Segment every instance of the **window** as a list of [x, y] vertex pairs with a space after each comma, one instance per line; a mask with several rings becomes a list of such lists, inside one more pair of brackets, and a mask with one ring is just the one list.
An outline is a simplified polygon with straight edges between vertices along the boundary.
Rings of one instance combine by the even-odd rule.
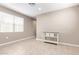
[[24, 18], [19, 17], [12, 15], [6, 13], [0, 12], [0, 32], [23, 32], [24, 30]]
[[23, 28], [24, 24], [22, 23], [24, 23], [23, 18], [17, 17], [15, 17], [15, 23], [14, 21], [15, 25], [15, 32], [22, 32], [23, 30]]

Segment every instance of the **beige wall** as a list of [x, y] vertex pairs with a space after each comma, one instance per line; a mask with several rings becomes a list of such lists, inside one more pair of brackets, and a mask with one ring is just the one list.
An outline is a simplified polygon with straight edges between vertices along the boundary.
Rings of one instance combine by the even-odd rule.
[[[12, 14], [18, 16], [25, 18], [24, 19], [24, 32], [20, 32], [16, 33], [18, 32], [10, 33], [12, 32], [8, 33], [0, 33], [0, 43], [2, 43], [11, 41], [24, 38], [34, 36], [33, 32], [34, 33], [33, 23], [33, 19], [24, 15], [17, 12], [11, 10], [4, 7], [0, 6], [0, 11], [1, 11]], [[10, 38], [6, 39], [7, 35], [9, 37]]]
[[45, 37], [43, 37], [43, 32], [47, 32], [45, 31], [50, 32], [60, 32], [60, 42], [70, 43], [75, 44], [79, 44], [79, 7], [77, 6], [73, 6], [75, 7], [68, 8], [61, 10], [57, 11], [44, 14], [38, 16], [37, 19], [37, 38], [41, 39]]
[[33, 25], [35, 37], [36, 37], [36, 20], [33, 20]]

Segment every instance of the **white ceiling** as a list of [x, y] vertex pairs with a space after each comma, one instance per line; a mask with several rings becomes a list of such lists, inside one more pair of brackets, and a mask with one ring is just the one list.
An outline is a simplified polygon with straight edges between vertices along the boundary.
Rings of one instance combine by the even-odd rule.
[[69, 7], [76, 5], [78, 4], [69, 4], [65, 3], [67, 4], [54, 3], [37, 3], [33, 6], [31, 6], [27, 3], [8, 3], [6, 4], [0, 4], [6, 7], [21, 13], [27, 15], [27, 16], [36, 17], [38, 15], [49, 12], [58, 10]]

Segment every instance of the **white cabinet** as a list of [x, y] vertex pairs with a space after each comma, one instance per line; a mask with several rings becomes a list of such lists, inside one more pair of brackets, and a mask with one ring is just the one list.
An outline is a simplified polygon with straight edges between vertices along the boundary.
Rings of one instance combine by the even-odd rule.
[[59, 40], [59, 32], [45, 32], [43, 33], [44, 35], [44, 39], [43, 39], [45, 42], [56, 43], [58, 44]]

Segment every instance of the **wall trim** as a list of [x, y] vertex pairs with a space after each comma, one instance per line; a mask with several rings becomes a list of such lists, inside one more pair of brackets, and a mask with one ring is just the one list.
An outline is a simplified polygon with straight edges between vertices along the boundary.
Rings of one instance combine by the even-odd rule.
[[[59, 45], [63, 45], [75, 47], [79, 47], [79, 45], [77, 44], [68, 43], [62, 42], [57, 42]], [[43, 41], [44, 42], [46, 40], [36, 38], [36, 40]], [[49, 41], [47, 42], [55, 43], [57, 43], [55, 42], [53, 42]]]
[[8, 42], [2, 43], [0, 45], [1, 46], [5, 45], [10, 44], [21, 41], [28, 39], [30, 39], [34, 38], [34, 36], [31, 36], [24, 38], [12, 41]]
[[[16, 40], [4, 43], [1, 43], [0, 46], [1, 46], [14, 43], [21, 41], [28, 39], [31, 39], [35, 37], [33, 36], [29, 37], [28, 37]], [[79, 45], [78, 44], [74, 44], [62, 42], [60, 42], [57, 44], [64, 45], [76, 47], [79, 47]], [[36, 40], [43, 41], [45, 40], [39, 39], [36, 38]]]
[[79, 47], [79, 45], [77, 44], [67, 43], [63, 42], [59, 42], [60, 45], [65, 45], [75, 47]]

